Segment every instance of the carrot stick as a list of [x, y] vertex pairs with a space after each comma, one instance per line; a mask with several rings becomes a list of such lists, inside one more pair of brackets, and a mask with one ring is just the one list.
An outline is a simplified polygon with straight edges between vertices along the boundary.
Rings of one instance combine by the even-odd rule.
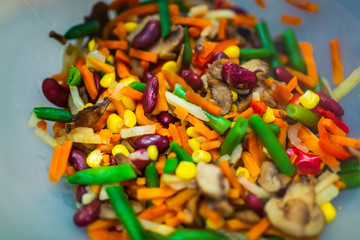
[[269, 218], [264, 217], [264, 218], [260, 220], [260, 221], [250, 228], [246, 236], [247, 236], [247, 239], [251, 240], [255, 240], [259, 238], [270, 226], [270, 221], [267, 219]]
[[322, 125], [329, 131], [333, 134], [345, 137], [346, 135], [346, 133], [341, 129], [330, 119], [324, 118], [324, 117], [320, 119], [319, 123]]
[[128, 66], [122, 62], [121, 61], [117, 61], [116, 65], [117, 73], [120, 78], [126, 78], [130, 76], [130, 71]]
[[169, 13], [170, 17], [175, 17], [180, 15], [180, 13], [179, 6], [176, 4], [170, 4], [169, 7]]
[[219, 22], [218, 38], [220, 40], [225, 40], [226, 38], [226, 29], [228, 22], [228, 20], [224, 18], [225, 19], [220, 19]]
[[242, 159], [244, 163], [245, 168], [248, 170], [251, 176], [251, 177], [256, 178], [260, 173], [260, 167], [253, 158], [253, 156], [248, 152], [243, 152], [241, 156]]
[[238, 198], [240, 197], [240, 193], [238, 189], [232, 188], [230, 188], [227, 195], [229, 198]]
[[[190, 122], [191, 124], [195, 126], [197, 124], [204, 124], [201, 120], [197, 119], [197, 118], [190, 115], [189, 114], [186, 118], [186, 121]], [[210, 129], [209, 130], [210, 132]]]
[[170, 210], [166, 204], [162, 204], [158, 206], [156, 206], [154, 205], [146, 209], [139, 214], [138, 217], [143, 219], [150, 220], [163, 215], [170, 211]]
[[163, 174], [163, 169], [165, 165], [166, 161], [166, 156], [164, 155], [160, 155], [158, 160], [155, 165], [156, 169], [159, 174]]
[[115, 112], [113, 111], [106, 111], [100, 118], [96, 123], [93, 128], [95, 131], [99, 131], [105, 127], [107, 122], [107, 118], [113, 113]]
[[307, 68], [307, 72], [308, 76], [312, 79], [312, 86], [315, 87], [318, 82], [318, 75], [315, 61], [313, 55], [313, 49], [311, 44], [307, 42], [303, 42], [298, 44], [302, 53], [304, 57], [305, 63]]
[[74, 167], [72, 166], [67, 166], [64, 174], [66, 176], [72, 175], [72, 174], [76, 173], [76, 171]]
[[111, 227], [116, 225], [119, 224], [119, 221], [115, 220], [106, 220], [98, 219], [87, 226], [87, 230], [89, 231], [106, 230]]
[[171, 188], [167, 187], [162, 187], [164, 188], [141, 188], [137, 189], [137, 196], [138, 200], [150, 200], [156, 198], [166, 198], [171, 196], [175, 194], [177, 191]]
[[113, 34], [117, 36], [120, 41], [124, 41], [128, 40], [125, 38], [127, 38], [127, 34], [124, 22], [119, 22], [116, 26], [113, 31]]
[[257, 142], [256, 136], [255, 133], [250, 133], [248, 136], [248, 150], [250, 154], [251, 154], [253, 159], [257, 164], [259, 166], [261, 166], [261, 163], [259, 153], [259, 148]]
[[123, 118], [124, 113], [126, 109], [127, 108], [123, 105], [122, 101], [119, 101], [112, 98], [110, 98], [111, 102], [115, 105], [115, 108], [119, 116]]
[[264, 82], [267, 86], [271, 87], [272, 86], [274, 82], [277, 82], [275, 80], [270, 77], [268, 77], [268, 78], [264, 80]]
[[174, 124], [169, 124], [169, 128], [168, 129], [172, 137], [173, 141], [174, 141], [180, 146], [182, 146], [182, 143], [178, 130]]
[[312, 78], [311, 77], [300, 72], [290, 68], [286, 67], [286, 70], [290, 73], [295, 76], [299, 79], [305, 84], [308, 86], [313, 87], [315, 87], [318, 81], [318, 80], [316, 81]]
[[105, 57], [106, 58], [109, 56], [110, 52], [107, 48], [102, 48], [98, 50], [100, 51], [98, 52], [101, 52]]
[[114, 67], [110, 65], [95, 59], [90, 57], [87, 57], [87, 59], [97, 70], [102, 71], [106, 73], [111, 73], [115, 72], [115, 68]]
[[173, 77], [173, 78], [175, 82], [180, 84], [185, 90], [189, 91], [193, 91], [193, 90], [190, 86], [182, 77], [177, 74], [176, 73]]
[[198, 56], [201, 58], [205, 58], [209, 57], [209, 56], [213, 51], [215, 48], [217, 44], [215, 42], [209, 41], [207, 41], [203, 43], [200, 45], [204, 48], [203, 49], [199, 51]]
[[234, 25], [244, 25], [250, 27], [254, 27], [257, 22], [256, 18], [250, 17], [248, 16], [250, 15], [239, 14], [234, 17], [232, 22], [233, 22]]
[[65, 172], [67, 166], [68, 160], [72, 146], [72, 141], [66, 141], [62, 144], [64, 145], [59, 145], [55, 146], [55, 147], [52, 159], [49, 170], [49, 178], [52, 183], [57, 182]]
[[329, 134], [329, 138], [330, 142], [339, 144], [340, 145], [344, 145], [355, 148], [360, 148], [360, 140], [358, 139], [347, 137], [336, 135]]
[[156, 129], [160, 129], [162, 127], [161, 124], [148, 119], [146, 116], [145, 116], [143, 107], [141, 103], [139, 101], [138, 103], [135, 112], [136, 118], [138, 123], [143, 126], [148, 125], [156, 125]]
[[139, 6], [140, 2], [140, 0], [128, 0], [128, 4], [130, 8], [133, 8]]
[[127, 0], [114, 0], [108, 5], [108, 9], [111, 10], [116, 10], [120, 8], [125, 6], [127, 4]]
[[122, 51], [120, 50], [116, 50], [115, 54], [115, 58], [117, 61], [121, 61], [128, 64], [130, 63], [130, 59], [129, 56]]
[[66, 81], [68, 77], [69, 73], [68, 71], [64, 71], [66, 72], [61, 72], [57, 74], [52, 75], [51, 78], [52, 78], [59, 82], [60, 81]]
[[254, 0], [256, 5], [261, 8], [266, 9], [267, 7], [267, 6], [264, 0]]
[[155, 76], [157, 76], [159, 83], [159, 87], [157, 101], [157, 107], [159, 111], [168, 111], [168, 106], [167, 101], [165, 96], [166, 88], [166, 81], [164, 76], [162, 72], [160, 72]]
[[172, 17], [172, 20], [171, 18], [173, 24], [184, 25], [189, 26], [193, 26], [197, 27], [204, 28], [211, 25], [211, 20], [207, 19], [194, 18], [188, 17], [184, 17], [174, 16], [176, 17]]
[[200, 28], [194, 27], [190, 27], [188, 30], [190, 36], [194, 38], [196, 38], [200, 36], [202, 30]]
[[288, 125], [285, 121], [279, 118], [277, 118], [273, 123], [279, 126], [280, 128], [280, 132], [278, 136], [277, 137], [279, 141], [285, 149], [287, 136]]
[[250, 107], [248, 108], [242, 112], [236, 117], [235, 117], [233, 121], [236, 121], [239, 117], [243, 117], [247, 119], [254, 114], [254, 112], [252, 108], [253, 107]]
[[247, 230], [251, 228], [252, 224], [238, 220], [239, 219], [230, 219], [225, 222], [225, 229], [232, 231], [240, 231]]
[[219, 166], [229, 181], [232, 187], [233, 187], [239, 190], [241, 195], [243, 192], [243, 190], [238, 180], [230, 166], [228, 162], [229, 161], [224, 160], [220, 162]]
[[177, 211], [181, 210], [181, 209], [183, 205], [197, 194], [199, 193], [197, 190], [193, 189], [185, 189], [174, 196], [165, 200], [166, 203], [169, 208], [169, 209], [173, 209]]
[[44, 120], [40, 120], [37, 124], [38, 128], [39, 128], [45, 132], [47, 132], [47, 122]]
[[190, 91], [187, 91], [185, 95], [185, 98], [189, 101], [199, 106], [210, 113], [214, 114], [215, 115], [219, 115], [221, 112], [221, 108], [203, 98], [198, 94], [194, 92]]
[[313, 3], [309, 2], [308, 2], [304, 5], [303, 6], [299, 5], [298, 6], [295, 2], [290, 0], [286, 0], [289, 4], [293, 5], [293, 6], [308, 12], [312, 13], [316, 13], [318, 12], [318, 8], [319, 8], [318, 4]]
[[280, 20], [282, 23], [294, 26], [300, 26], [302, 22], [302, 18], [300, 17], [288, 14], [282, 14]]
[[188, 142], [189, 138], [189, 136], [187, 135], [185, 126], [181, 125], [182, 126], [178, 126], [177, 128], [181, 141], [183, 149], [191, 156], [193, 152]]
[[78, 57], [75, 62], [74, 66], [78, 68], [78, 69], [82, 66], [86, 64], [85, 60], [83, 59], [85, 58], [79, 57]]
[[295, 89], [298, 84], [297, 78], [295, 75], [288, 83], [286, 86], [286, 87], [290, 92], [294, 89]]
[[176, 114], [177, 118], [182, 119], [180, 120], [185, 120], [188, 115], [188, 111], [184, 108], [180, 106], [176, 106], [175, 110], [174, 108], [174, 113]]
[[216, 149], [211, 149], [213, 150], [209, 150], [209, 152], [211, 155], [211, 161], [214, 162], [221, 157], [221, 156], [218, 150]]
[[207, 139], [212, 140], [216, 139], [219, 135], [218, 134], [215, 130], [210, 130], [205, 124], [201, 122], [200, 124], [198, 123], [194, 125], [196, 131], [200, 134], [207, 138]]
[[87, 91], [92, 99], [96, 99], [98, 94], [98, 92], [96, 88], [94, 79], [93, 75], [90, 71], [86, 65], [83, 65], [79, 70], [81, 74], [83, 80]]
[[223, 224], [223, 222], [224, 222], [222, 217], [218, 211], [212, 209], [207, 207], [207, 205], [206, 201], [202, 201], [200, 204], [199, 214], [205, 218], [205, 219], [209, 219], [216, 227], [220, 228]]
[[89, 231], [88, 234], [91, 240], [104, 240], [102, 239], [111, 240], [129, 240], [128, 236], [126, 233], [122, 233], [115, 231], [99, 230], [95, 230], [97, 231]]
[[101, 47], [105, 47], [109, 49], [119, 49], [126, 50], [128, 47], [128, 45], [126, 41], [107, 40], [100, 40], [99, 42], [99, 46]]
[[156, 133], [160, 135], [168, 137], [168, 138], [172, 136], [171, 135], [168, 129], [166, 128], [161, 128], [157, 130]]
[[136, 58], [147, 61], [154, 63], [156, 63], [158, 59], [158, 58], [157, 54], [141, 50], [132, 48], [130, 48], [129, 55]]
[[219, 140], [213, 140], [215, 141], [210, 141], [202, 143], [201, 144], [201, 149], [206, 151], [219, 148], [221, 145], [221, 141]]
[[121, 94], [128, 97], [138, 101], [142, 101], [143, 95], [143, 93], [136, 90], [128, 86], [123, 86], [125, 87], [121, 88], [120, 93]]
[[341, 54], [340, 50], [339, 41], [338, 39], [334, 39], [329, 42], [331, 56], [332, 66], [333, 80], [334, 84], [340, 84], [343, 80], [343, 67], [341, 59]]

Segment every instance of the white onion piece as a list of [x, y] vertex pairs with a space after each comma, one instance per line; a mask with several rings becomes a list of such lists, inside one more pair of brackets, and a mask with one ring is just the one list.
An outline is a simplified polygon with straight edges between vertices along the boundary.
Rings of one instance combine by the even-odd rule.
[[82, 99], [79, 94], [78, 89], [76, 86], [70, 86], [70, 91], [73, 103], [76, 110], [76, 113], [85, 106], [85, 105]]
[[203, 18], [212, 19], [223, 19], [221, 18], [231, 19], [235, 17], [236, 15], [234, 11], [229, 9], [216, 9], [218, 10], [213, 10], [209, 11], [205, 17]]
[[103, 138], [99, 135], [94, 133], [93, 129], [92, 128], [82, 127], [78, 127], [74, 129], [68, 134], [67, 133], [67, 137], [69, 141], [77, 142], [87, 144], [108, 144], [110, 143], [110, 139], [105, 139]]
[[316, 194], [318, 194], [319, 193], [339, 179], [339, 177], [336, 173], [332, 173], [322, 180], [316, 184], [315, 189]]
[[111, 95], [114, 99], [119, 101], [120, 99], [121, 101], [121, 96], [120, 91], [125, 85], [121, 83], [118, 83], [113, 89], [112, 95]]
[[95, 50], [91, 52], [87, 55], [88, 58], [92, 58], [99, 61], [104, 62], [105, 62], [106, 58], [104, 54], [97, 50]]
[[231, 155], [231, 160], [229, 161], [233, 164], [235, 164], [240, 160], [243, 149], [242, 145], [240, 142], [234, 149]]
[[347, 79], [346, 79], [339, 85], [333, 90], [333, 95], [335, 100], [338, 101], [344, 97], [346, 95], [353, 89], [354, 89], [356, 85], [360, 82], [360, 67], [359, 67], [353, 71]]
[[157, 223], [147, 220], [139, 218], [139, 220], [141, 224], [144, 228], [145, 230], [153, 232], [164, 236], [168, 236], [175, 232], [175, 229], [164, 224], [161, 224]]
[[336, 197], [339, 193], [339, 191], [337, 187], [332, 184], [326, 188], [322, 191], [320, 193], [316, 194], [316, 203], [319, 205], [321, 205], [326, 202], [330, 201]]
[[[38, 121], [39, 121], [39, 120], [36, 116], [34, 112], [34, 110], [32, 110], [29, 117], [27, 124], [27, 126], [28, 128], [32, 128], [36, 126]], [[41, 104], [37, 107], [44, 107], [44, 104]]]
[[298, 149], [304, 152], [304, 153], [308, 153], [309, 151], [309, 149], [305, 146], [301, 144], [302, 142], [300, 138], [298, 138], [298, 133], [302, 126], [299, 122], [294, 125], [290, 125], [287, 132], [288, 136], [289, 139], [291, 144], [292, 144]]
[[156, 125], [149, 125], [145, 126], [138, 126], [130, 128], [125, 129], [121, 129], [120, 132], [122, 138], [128, 138], [132, 137], [145, 135], [148, 134], [154, 134], [156, 129]]
[[34, 130], [34, 134], [40, 139], [52, 147], [55, 148], [56, 145], [58, 145], [57, 141], [47, 133], [39, 128], [38, 128]]
[[188, 13], [188, 16], [191, 17], [195, 17], [204, 16], [208, 13], [209, 9], [209, 7], [207, 5], [203, 4], [199, 5], [198, 5], [191, 7]]
[[246, 178], [244, 177], [240, 177], [239, 182], [249, 191], [257, 196], [257, 197], [265, 199], [272, 197], [272, 196], [273, 195], [266, 191], [262, 188], [255, 184], [251, 182]]

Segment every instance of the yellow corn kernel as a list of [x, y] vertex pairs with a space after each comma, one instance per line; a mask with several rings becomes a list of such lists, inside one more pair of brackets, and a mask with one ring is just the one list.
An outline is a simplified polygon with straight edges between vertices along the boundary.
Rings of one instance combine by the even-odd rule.
[[91, 51], [95, 50], [96, 43], [95, 39], [93, 39], [89, 41], [88, 44], [88, 48], [89, 52], [93, 52]]
[[236, 104], [232, 104], [230, 112], [234, 112], [233, 113], [237, 112], [237, 110], [238, 108]]
[[119, 83], [121, 83], [127, 86], [128, 85], [136, 80], [134, 79], [136, 78], [130, 77], [126, 78], [124, 78], [119, 81]]
[[201, 145], [200, 140], [199, 142], [196, 138], [192, 138], [188, 140], [189, 145], [192, 150], [195, 151], [200, 149]]
[[328, 202], [323, 203], [321, 206], [321, 210], [322, 210], [325, 217], [326, 224], [327, 223], [328, 223], [334, 220], [336, 216], [336, 210], [329, 200]]
[[271, 160], [272, 158], [270, 154], [266, 148], [264, 147], [263, 146], [263, 151], [266, 157], [270, 158]]
[[123, 126], [124, 122], [122, 118], [118, 115], [114, 113], [112, 114], [110, 114], [107, 120], [107, 128], [113, 133], [119, 133], [121, 129]]
[[85, 205], [86, 205], [90, 203], [94, 200], [96, 199], [97, 195], [95, 193], [91, 192], [86, 192], [88, 193], [83, 194], [81, 198], [81, 203]]
[[186, 180], [190, 180], [196, 177], [196, 166], [193, 162], [185, 161], [181, 161], [177, 167], [175, 171], [176, 176], [180, 178], [181, 179]]
[[89, 102], [90, 103], [88, 103], [82, 108], [78, 110], [80, 111], [88, 107], [93, 106], [93, 104]]
[[169, 71], [174, 77], [174, 75], [176, 72], [177, 67], [177, 63], [174, 61], [170, 61], [166, 62], [162, 67], [161, 70], [164, 70]]
[[216, 230], [221, 228], [224, 224], [224, 219], [222, 219], [222, 220], [218, 226], [211, 221], [210, 219], [206, 219], [205, 222], [207, 227], [210, 229]]
[[190, 137], [195, 138], [200, 136], [196, 130], [195, 131], [195, 127], [188, 127], [186, 131], [187, 135]]
[[194, 150], [193, 155], [192, 153], [192, 157], [195, 162], [199, 162], [201, 161], [207, 163], [209, 163], [211, 160], [211, 154], [209, 152], [202, 150]]
[[136, 107], [136, 104], [134, 100], [126, 96], [122, 96], [124, 95], [120, 96], [120, 99], [126, 108], [132, 111], [134, 111]]
[[157, 147], [155, 145], [151, 145], [147, 148], [147, 152], [148, 154], [150, 159], [154, 161], [156, 161], [158, 158], [158, 153], [159, 155]]
[[234, 91], [231, 90], [232, 94], [232, 101], [235, 102], [238, 98], [238, 94]]
[[126, 28], [127, 33], [131, 33], [138, 27], [138, 23], [134, 22], [127, 22], [123, 25], [125, 25], [125, 30]]
[[128, 110], [125, 110], [124, 114], [123, 118], [124, 116], [124, 122], [125, 126], [129, 127], [130, 128], [135, 126], [137, 121], [136, 117], [133, 111], [131, 111], [127, 109]]
[[272, 109], [268, 107], [266, 111], [263, 116], [263, 120], [267, 123], [271, 123], [272, 122], [276, 119], [275, 117]]
[[100, 81], [100, 85], [104, 88], [109, 88], [110, 85], [113, 80], [114, 82], [116, 78], [115, 73], [110, 73], [106, 74], [102, 77]]
[[92, 192], [96, 194], [99, 194], [101, 190], [101, 185], [91, 185], [90, 190]]
[[115, 156], [116, 154], [120, 153], [126, 156], [130, 155], [129, 151], [124, 145], [120, 144], [117, 144], [119, 145], [114, 146], [112, 150], [112, 154]]
[[245, 178], [249, 178], [250, 177], [250, 173], [249, 172], [246, 168], [242, 167], [239, 167], [236, 171], [236, 176], [239, 176], [241, 173]]
[[237, 58], [236, 59], [240, 57], [240, 48], [234, 45], [230, 46], [224, 50], [224, 52], [230, 59], [235, 58], [233, 59]]
[[304, 108], [308, 109], [312, 109], [318, 105], [320, 99], [318, 95], [310, 90], [308, 90], [300, 97], [299, 98], [300, 103], [302, 104]]
[[110, 62], [111, 64], [115, 64], [114, 63], [115, 60], [113, 55], [111, 53], [107, 58], [106, 60]]
[[99, 149], [95, 149], [89, 154], [86, 160], [88, 166], [92, 168], [95, 168], [100, 167], [100, 164], [102, 160], [102, 153]]

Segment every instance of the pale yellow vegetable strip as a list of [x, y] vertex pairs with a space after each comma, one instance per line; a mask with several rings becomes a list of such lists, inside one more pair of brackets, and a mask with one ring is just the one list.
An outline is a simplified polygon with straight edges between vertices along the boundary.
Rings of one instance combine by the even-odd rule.
[[350, 75], [350, 76], [334, 89], [333, 94], [334, 98], [338, 101], [344, 97], [346, 95], [359, 83], [360, 79], [360, 67], [359, 67], [353, 71]]

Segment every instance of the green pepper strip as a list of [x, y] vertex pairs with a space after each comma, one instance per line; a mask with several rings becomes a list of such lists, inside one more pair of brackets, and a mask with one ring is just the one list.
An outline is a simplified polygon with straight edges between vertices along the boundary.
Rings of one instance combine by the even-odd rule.
[[135, 82], [130, 83], [129, 86], [130, 87], [138, 91], [143, 93], [146, 85], [147, 84], [143, 83], [135, 81]]
[[169, 10], [168, 1], [166, 0], [157, 0], [159, 9], [160, 19], [162, 35], [162, 37], [166, 37], [170, 32], [171, 23], [169, 14]]
[[108, 196], [116, 214], [119, 218], [127, 231], [129, 235], [132, 240], [145, 240], [150, 239], [142, 226], [139, 221], [132, 207], [129, 202], [126, 194], [121, 186], [110, 186], [105, 189]]
[[92, 21], [76, 25], [72, 27], [65, 33], [64, 37], [67, 39], [71, 39], [80, 38], [96, 33], [100, 31], [100, 26], [99, 22], [95, 20], [96, 21]]
[[346, 186], [346, 190], [347, 189], [358, 187], [360, 186], [360, 172], [351, 172], [353, 173], [348, 173], [339, 175], [340, 179], [340, 180], [344, 182]]
[[[223, 135], [230, 126], [232, 122], [220, 115], [217, 116], [210, 113], [204, 110], [203, 111], [209, 119], [209, 121], [204, 123], [214, 130]], [[177, 96], [187, 101], [185, 98], [185, 95], [186, 91], [180, 84], [176, 84], [175, 87], [175, 88], [173, 93]]]
[[274, 124], [267, 124], [267, 125], [269, 128], [276, 136], [280, 134], [280, 127], [278, 125]]
[[240, 117], [236, 120], [236, 121], [234, 125], [229, 131], [225, 137], [220, 147], [219, 151], [221, 155], [231, 154], [235, 148], [242, 140], [246, 132], [248, 125], [247, 119]]
[[72, 117], [71, 111], [57, 108], [45, 107], [37, 107], [33, 109], [35, 114], [37, 118], [51, 121], [55, 121], [65, 123], [71, 122], [70, 118]]
[[83, 82], [79, 69], [76, 67], [71, 67], [69, 71], [69, 75], [67, 79], [67, 84], [70, 86], [81, 86]]
[[303, 73], [306, 73], [306, 67], [304, 59], [300, 51], [297, 38], [293, 29], [291, 28], [286, 29], [281, 35], [282, 42], [284, 46], [285, 50], [289, 57], [289, 62], [290, 64], [294, 69]]
[[127, 163], [114, 166], [104, 166], [96, 168], [91, 168], [79, 171], [71, 175], [66, 177], [66, 181], [71, 184], [79, 184], [83, 185], [94, 184], [108, 184], [131, 179], [135, 179], [136, 175], [134, 171], [131, 166]]
[[243, 60], [260, 59], [272, 58], [273, 52], [272, 51], [266, 48], [255, 49], [247, 48], [243, 48], [241, 49], [240, 50], [240, 59]]
[[260, 22], [256, 24], [256, 29], [258, 36], [259, 39], [262, 46], [267, 49], [273, 53], [271, 58], [270, 63], [272, 69], [278, 66], [282, 66], [283, 65], [280, 59], [274, 44], [269, 33], [268, 28], [266, 22]]
[[188, 27], [185, 27], [184, 30], [184, 37], [183, 41], [184, 45], [184, 49], [182, 61], [182, 64], [186, 66], [190, 65], [192, 61], [192, 52], [190, 43], [190, 39], [188, 31]]
[[159, 187], [160, 184], [159, 175], [157, 171], [155, 166], [155, 162], [151, 162], [145, 169], [146, 186], [150, 188], [155, 187]]
[[275, 135], [267, 126], [263, 119], [259, 115], [255, 114], [248, 119], [249, 123], [255, 132], [259, 137], [270, 154], [275, 164], [281, 173], [285, 174], [290, 176], [295, 174], [296, 172], [294, 168], [291, 164], [291, 162], [285, 150]]
[[288, 115], [292, 118], [311, 128], [316, 128], [319, 120], [321, 119], [316, 115], [316, 114], [309, 110], [299, 105], [290, 104], [288, 105], [287, 105], [285, 110]]
[[182, 148], [174, 141], [173, 140], [170, 144], [170, 146], [174, 152], [175, 152], [177, 157], [179, 161], [187, 161], [194, 162], [191, 156]]
[[338, 172], [338, 174], [345, 174], [354, 172], [358, 172], [360, 171], [360, 167], [358, 161], [354, 156], [353, 158], [351, 158], [341, 165], [341, 171]]
[[175, 172], [176, 168], [177, 167], [179, 162], [178, 158], [174, 157], [176, 158], [171, 158], [167, 159], [163, 170], [165, 172], [163, 173], [173, 174]]
[[212, 230], [198, 229], [193, 229], [177, 228], [175, 232], [172, 235], [165, 237], [161, 235], [154, 233], [149, 233], [150, 236], [155, 239], [160, 240], [166, 239], [171, 240], [184, 240], [188, 239], [195, 240], [205, 240], [203, 239], [210, 240], [228, 240], [228, 238], [221, 234], [217, 232]]

